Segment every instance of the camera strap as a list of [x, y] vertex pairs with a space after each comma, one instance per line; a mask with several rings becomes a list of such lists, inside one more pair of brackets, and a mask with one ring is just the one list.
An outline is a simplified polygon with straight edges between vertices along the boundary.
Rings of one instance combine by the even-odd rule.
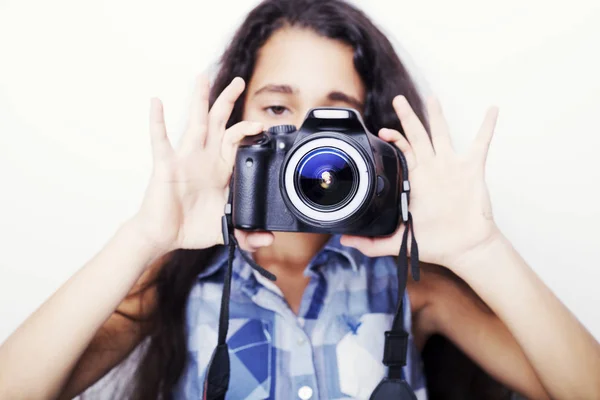
[[[408, 235], [411, 234], [411, 273], [414, 280], [419, 281], [418, 246], [414, 236], [413, 221], [412, 216], [408, 209], [410, 193], [410, 184], [408, 178], [408, 167], [404, 155], [396, 148], [402, 169], [402, 182], [399, 207], [405, 227], [397, 263], [398, 269], [398, 299], [396, 311], [392, 324], [391, 330], [385, 332], [385, 338], [383, 362], [388, 368], [388, 376], [381, 381], [371, 395], [370, 400], [416, 400], [416, 396], [402, 375], [402, 369], [406, 364], [408, 348], [408, 334], [404, 328], [404, 304], [403, 300], [408, 276]], [[218, 341], [208, 366], [204, 383], [203, 400], [224, 400], [230, 382], [230, 363], [228, 346], [226, 342], [229, 322], [229, 307], [233, 262], [236, 248], [239, 244], [234, 235], [232, 215], [233, 175], [230, 184], [228, 199], [222, 219], [222, 230], [224, 245], [228, 247], [228, 258], [220, 309], [218, 332]], [[269, 280], [276, 281], [275, 275], [264, 269], [242, 251], [239, 251], [243, 258], [254, 269]]]
[[383, 359], [383, 364], [388, 367], [388, 375], [377, 385], [369, 400], [417, 400], [414, 392], [402, 375], [402, 369], [406, 364], [408, 349], [408, 334], [404, 328], [404, 297], [408, 276], [408, 236], [411, 235], [411, 251], [410, 260], [412, 277], [416, 282], [420, 279], [418, 247], [414, 233], [412, 214], [408, 210], [410, 198], [410, 184], [408, 178], [408, 165], [402, 152], [396, 148], [402, 168], [402, 184], [400, 210], [405, 227], [397, 263], [398, 293], [397, 309], [393, 320], [391, 330], [385, 332], [385, 339]]
[[[229, 324], [229, 305], [231, 290], [231, 284], [233, 263], [236, 247], [240, 249], [239, 244], [234, 234], [234, 229], [232, 221], [232, 210], [233, 176], [232, 176], [229, 190], [228, 201], [225, 207], [225, 212], [222, 218], [222, 232], [224, 245], [228, 247], [228, 258], [221, 301], [218, 331], [218, 342], [208, 365], [204, 385], [204, 391], [203, 400], [224, 400], [229, 385], [230, 375], [230, 363], [228, 346], [226, 342]], [[246, 262], [254, 269], [269, 280], [276, 281], [275, 275], [258, 265], [252, 258], [248, 256], [242, 251], [240, 253]]]
[[412, 216], [409, 212], [405, 227], [401, 247], [397, 264], [398, 268], [398, 300], [396, 312], [393, 320], [391, 330], [385, 332], [385, 339], [383, 359], [383, 364], [388, 367], [388, 375], [377, 385], [369, 400], [416, 400], [416, 396], [402, 375], [402, 369], [406, 364], [408, 349], [408, 334], [404, 328], [404, 303], [403, 299], [408, 277], [408, 257], [407, 253], [409, 232], [412, 237], [411, 248], [411, 269], [413, 273], [413, 279], [418, 280], [418, 267], [418, 247], [414, 235]]

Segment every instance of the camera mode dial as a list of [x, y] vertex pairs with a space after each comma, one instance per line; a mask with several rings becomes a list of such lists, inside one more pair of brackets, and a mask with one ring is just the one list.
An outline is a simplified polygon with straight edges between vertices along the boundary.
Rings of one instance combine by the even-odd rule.
[[287, 134], [292, 133], [296, 131], [296, 127], [293, 125], [275, 125], [277, 126], [273, 126], [268, 129], [268, 133], [275, 135], [282, 134]]
[[269, 135], [264, 132], [254, 136], [248, 136], [243, 139], [240, 144], [240, 147], [248, 147], [253, 148], [266, 147], [270, 146], [271, 139]]

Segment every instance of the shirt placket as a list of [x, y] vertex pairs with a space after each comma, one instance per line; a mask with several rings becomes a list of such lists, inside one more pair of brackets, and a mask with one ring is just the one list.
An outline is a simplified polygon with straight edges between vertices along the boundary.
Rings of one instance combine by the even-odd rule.
[[305, 329], [306, 319], [308, 317], [316, 319], [323, 300], [323, 296], [319, 294], [323, 290], [324, 278], [322, 274], [310, 270], [311, 279], [308, 286], [303, 297], [299, 315], [294, 314], [288, 305], [277, 287], [272, 287], [272, 282], [263, 282], [265, 278], [255, 275], [255, 290], [250, 289], [251, 283], [247, 286], [248, 293], [253, 302], [258, 306], [276, 313], [280, 318], [276, 319], [275, 330], [275, 344], [278, 352], [283, 351], [289, 353], [289, 365], [284, 366], [286, 371], [291, 379], [291, 393], [281, 393], [280, 395], [287, 399], [294, 399], [307, 400], [320, 399], [322, 395], [319, 391], [312, 344], [309, 335]]

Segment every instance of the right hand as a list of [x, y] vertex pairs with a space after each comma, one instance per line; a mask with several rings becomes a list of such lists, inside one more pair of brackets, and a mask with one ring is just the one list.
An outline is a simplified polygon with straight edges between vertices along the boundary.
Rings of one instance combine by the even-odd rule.
[[203, 249], [222, 243], [221, 222], [238, 145], [245, 136], [258, 134], [264, 129], [261, 123], [242, 121], [226, 130], [226, 126], [236, 101], [245, 88], [245, 82], [238, 76], [221, 92], [209, 113], [209, 83], [205, 76], [198, 78], [191, 106], [188, 125], [177, 149], [172, 147], [167, 135], [162, 104], [159, 99], [151, 99], [150, 130], [153, 155], [153, 173], [140, 209], [133, 219], [135, 225], [144, 238], [165, 252], [180, 248], [187, 249]]

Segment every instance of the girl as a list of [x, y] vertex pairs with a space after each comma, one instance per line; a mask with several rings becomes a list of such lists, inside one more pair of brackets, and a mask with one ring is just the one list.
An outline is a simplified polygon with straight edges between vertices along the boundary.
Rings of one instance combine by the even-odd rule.
[[[149, 118], [155, 168], [140, 210], [123, 224], [105, 247], [48, 300], [0, 347], [0, 398], [70, 398], [89, 387], [137, 348], [142, 354], [131, 390], [117, 396], [141, 399], [200, 398], [207, 366], [214, 347], [227, 253], [222, 245], [221, 221], [237, 147], [242, 139], [276, 124], [300, 125], [309, 109], [321, 106], [352, 107], [360, 112], [369, 131], [398, 146], [407, 158], [412, 188], [411, 207], [423, 271], [421, 282], [409, 284], [405, 299], [410, 352], [402, 373], [420, 399], [428, 396], [418, 351], [433, 333], [447, 337], [486, 372], [509, 389], [534, 399], [600, 399], [600, 346], [522, 260], [494, 223], [484, 178], [484, 166], [498, 111], [491, 107], [469, 152], [455, 155], [440, 106], [433, 98], [424, 106], [409, 75], [385, 36], [358, 10], [339, 0], [265, 0], [249, 14], [223, 55], [221, 67], [211, 88], [205, 77], [198, 80], [186, 131], [176, 149], [168, 141], [161, 102], [153, 98]], [[232, 378], [227, 396], [232, 399], [287, 398], [311, 399], [368, 398], [386, 371], [381, 363], [383, 332], [389, 329], [398, 297], [395, 261], [404, 227], [390, 237], [374, 239], [285, 232], [269, 233], [235, 232], [242, 246], [258, 264], [278, 276], [275, 284], [254, 273], [238, 252], [235, 256], [228, 338]]]

